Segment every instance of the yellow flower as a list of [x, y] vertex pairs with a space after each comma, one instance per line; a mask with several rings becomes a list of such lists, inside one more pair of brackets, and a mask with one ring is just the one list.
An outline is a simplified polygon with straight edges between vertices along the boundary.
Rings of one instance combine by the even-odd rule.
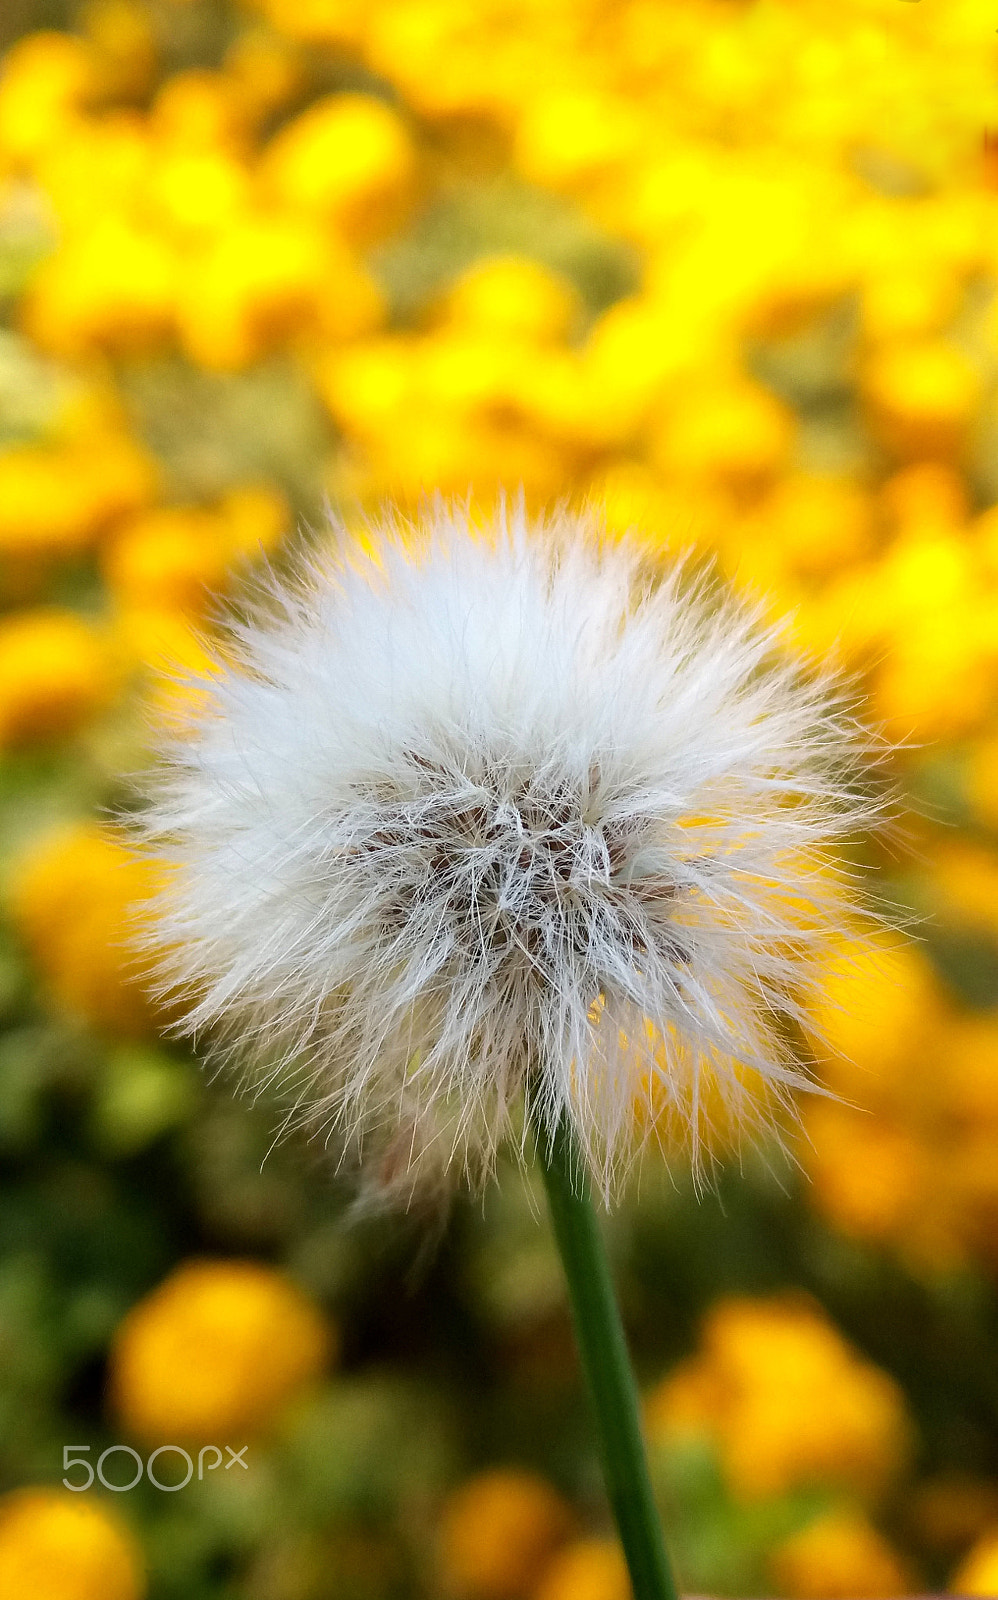
[[654, 1438], [692, 1431], [705, 1433], [718, 1446], [725, 1475], [734, 1492], [746, 1498], [780, 1494], [802, 1485], [840, 1485], [862, 1495], [877, 1494], [908, 1460], [912, 1434], [903, 1398], [890, 1376], [864, 1360], [847, 1344], [817, 1306], [804, 1299], [787, 1297], [768, 1300], [722, 1299], [711, 1310], [704, 1325], [702, 1350], [665, 1379], [648, 1401], [649, 1425]]
[[397, 227], [415, 196], [416, 162], [411, 139], [401, 116], [382, 100], [363, 94], [338, 94], [318, 101], [281, 129], [263, 153], [259, 171], [264, 188], [279, 204], [333, 224], [347, 239], [370, 242]]
[[437, 319], [455, 328], [486, 337], [542, 342], [562, 340], [569, 334], [580, 312], [580, 297], [569, 280], [527, 257], [501, 256], [483, 259], [465, 270], [448, 289], [437, 310]]
[[114, 518], [137, 510], [151, 501], [157, 485], [157, 473], [150, 456], [124, 436], [100, 434], [64, 445], [46, 446], [27, 445], [0, 450], [0, 560], [44, 566], [53, 559], [71, 557], [87, 549]]
[[940, 989], [928, 959], [913, 944], [881, 937], [875, 941], [845, 941], [826, 965], [809, 1005], [812, 1040], [824, 1079], [834, 1091], [869, 1109], [897, 1103], [899, 1094], [910, 1104], [915, 1063], [933, 1055], [933, 1039], [941, 1039], [949, 1020]]
[[248, 131], [247, 106], [236, 82], [223, 73], [199, 69], [190, 69], [172, 74], [160, 87], [149, 113], [149, 132], [161, 149], [197, 151], [225, 151], [238, 154], [244, 148]]
[[795, 572], [811, 576], [823, 575], [854, 564], [870, 554], [873, 532], [873, 508], [869, 494], [848, 479], [825, 475], [798, 473], [785, 475], [761, 504], [736, 527], [731, 545], [775, 545], [783, 562]]
[[281, 33], [291, 38], [314, 44], [342, 46], [356, 45], [363, 33], [370, 8], [360, 0], [252, 0], [254, 7]]
[[631, 1600], [632, 1590], [628, 1570], [620, 1547], [615, 1541], [594, 1538], [574, 1541], [565, 1546], [545, 1568], [540, 1584], [531, 1592], [531, 1600]]
[[102, 562], [105, 579], [113, 597], [123, 609], [173, 609], [194, 614], [206, 610], [212, 595], [224, 588], [230, 556], [227, 525], [221, 517], [199, 508], [153, 509], [118, 527], [105, 549]]
[[247, 215], [212, 239], [190, 263], [178, 300], [178, 325], [181, 342], [190, 359], [208, 369], [237, 370], [250, 364], [297, 330], [315, 323], [318, 301], [335, 260], [321, 231], [307, 217]]
[[649, 130], [634, 103], [623, 97], [574, 86], [556, 89], [528, 100], [518, 123], [514, 146], [514, 160], [528, 180], [552, 188], [586, 189], [633, 163]]
[[812, 1185], [815, 1204], [837, 1230], [850, 1237], [900, 1244], [916, 1258], [945, 1266], [959, 1258], [947, 1220], [941, 1218], [935, 1167], [918, 1135], [889, 1117], [871, 1116], [864, 1110], [818, 1101], [804, 1108], [800, 1156]]
[[994, 1596], [998, 1589], [998, 1531], [992, 1531], [982, 1536], [961, 1563], [948, 1584], [949, 1591], [955, 1594], [971, 1596]]
[[870, 359], [863, 375], [863, 389], [871, 427], [879, 441], [896, 454], [909, 458], [923, 456], [949, 458], [960, 452], [981, 394], [981, 381], [973, 364], [959, 348], [940, 339], [891, 345]]
[[842, 1596], [891, 1597], [910, 1595], [916, 1591], [915, 1579], [901, 1558], [861, 1512], [849, 1506], [827, 1512], [777, 1546], [771, 1557], [772, 1573], [782, 1593], [794, 1600], [841, 1600]]
[[246, 1435], [266, 1428], [290, 1401], [320, 1379], [334, 1352], [334, 1333], [329, 1321], [293, 1283], [276, 1270], [255, 1262], [204, 1260], [184, 1263], [130, 1311], [117, 1330], [110, 1354], [110, 1393], [112, 1406], [127, 1434], [151, 1443], [186, 1442], [243, 1443]]
[[18, 614], [0, 622], [0, 748], [41, 743], [76, 731], [109, 703], [116, 685], [107, 647], [97, 629], [73, 612], [53, 608]]
[[92, 52], [84, 41], [68, 33], [45, 31], [24, 36], [5, 53], [0, 64], [0, 168], [6, 165], [25, 166], [65, 135], [94, 89], [94, 61]]
[[135, 1539], [114, 1513], [92, 1499], [60, 1489], [28, 1488], [13, 1492], [0, 1501], [0, 1600], [103, 1600], [141, 1600], [146, 1592], [143, 1557]]
[[144, 967], [128, 947], [142, 902], [151, 895], [154, 880], [150, 866], [136, 860], [96, 824], [84, 823], [60, 830], [36, 843], [19, 862], [10, 886], [9, 907], [14, 924], [25, 941], [43, 979], [59, 1005], [114, 1036], [140, 1036], [154, 1030], [154, 1009], [143, 987]]
[[139, 0], [90, 0], [82, 9], [81, 19], [86, 36], [93, 48], [94, 56], [93, 75], [98, 96], [109, 99], [137, 99], [148, 91], [157, 63], [157, 42], [150, 15]]
[[773, 478], [785, 462], [793, 436], [792, 414], [768, 391], [744, 378], [702, 384], [683, 393], [675, 409], [667, 408], [663, 419], [653, 430], [649, 448], [651, 462], [666, 474], [717, 481], [739, 491], [758, 489]]
[[544, 1479], [528, 1471], [502, 1468], [476, 1476], [453, 1492], [442, 1510], [439, 1538], [440, 1582], [444, 1592], [461, 1600], [519, 1600], [529, 1594], [557, 1545], [566, 1537], [572, 1521], [569, 1507]]
[[62, 356], [78, 357], [104, 347], [118, 353], [144, 352], [163, 344], [173, 327], [180, 268], [175, 252], [161, 235], [122, 216], [99, 216], [87, 230], [65, 240], [37, 271], [22, 309], [23, 326], [40, 348]]

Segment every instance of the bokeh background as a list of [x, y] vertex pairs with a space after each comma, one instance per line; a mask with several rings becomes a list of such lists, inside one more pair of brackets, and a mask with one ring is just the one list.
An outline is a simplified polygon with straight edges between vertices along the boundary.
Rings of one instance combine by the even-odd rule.
[[[274, 1106], [242, 1104], [165, 1038], [122, 942], [145, 871], [128, 859], [107, 821], [148, 759], [151, 725], [184, 714], [184, 693], [155, 675], [162, 661], [198, 665], [211, 601], [330, 503], [355, 527], [384, 501], [472, 491], [487, 506], [504, 485], [531, 505], [596, 501], [613, 529], [635, 529], [652, 557], [690, 547], [765, 595], [807, 651], [836, 652], [898, 751], [901, 824], [880, 844], [860, 844], [872, 894], [907, 909], [919, 933], [829, 975], [815, 1001], [829, 1043], [818, 1069], [841, 1098], [803, 1104], [789, 1157], [721, 1151], [715, 1192], [653, 1167], [607, 1224], [645, 1399], [653, 1466], [684, 1586], [717, 1595], [815, 1597], [998, 1593], [998, 8], [990, 0], [5, 0], [0, 15], [0, 1596], [2, 1600], [627, 1600], [581, 1400], [556, 1259], [535, 1180], [513, 1168], [447, 1216], [358, 1217], [322, 1152], [273, 1140]], [[184, 1487], [128, 1489], [135, 1456], [102, 1457], [107, 1487], [63, 1488], [63, 1447], [184, 1445], [204, 1471]], [[163, 1452], [153, 1471], [169, 1486], [184, 1457]]]

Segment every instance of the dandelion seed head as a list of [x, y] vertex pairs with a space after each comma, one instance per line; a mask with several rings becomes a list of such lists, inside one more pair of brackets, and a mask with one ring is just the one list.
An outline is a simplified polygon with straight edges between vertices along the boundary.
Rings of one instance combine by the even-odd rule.
[[842, 918], [842, 887], [825, 868], [828, 848], [873, 815], [861, 786], [863, 740], [828, 680], [790, 657], [756, 610], [677, 566], [652, 571], [634, 545], [601, 537], [593, 517], [562, 514], [533, 525], [517, 510], [476, 531], [466, 510], [435, 503], [416, 525], [385, 524], [364, 551], [341, 536], [335, 550], [303, 556], [292, 580], [272, 579], [243, 620], [233, 621], [188, 727], [166, 743], [139, 828], [142, 844], [172, 869], [145, 919], [160, 950], [160, 989], [184, 1005], [183, 1027], [258, 1085], [277, 1083], [286, 1097], [288, 1124], [303, 1123], [359, 1157], [375, 1190], [408, 1198], [423, 1184], [487, 1176], [503, 1141], [523, 1139], [525, 1098], [547, 1136], [567, 1116], [599, 1194], [611, 1199], [637, 1150], [667, 1121], [682, 1128], [695, 1171], [703, 1166], [710, 1103], [738, 1128], [767, 1122], [810, 1080], [786, 1047], [784, 1021], [801, 1016], [801, 990]]

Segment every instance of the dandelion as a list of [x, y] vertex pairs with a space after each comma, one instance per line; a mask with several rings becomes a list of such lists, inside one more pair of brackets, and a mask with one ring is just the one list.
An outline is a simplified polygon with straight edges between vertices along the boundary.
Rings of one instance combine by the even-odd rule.
[[[503, 1141], [537, 1136], [575, 1307], [580, 1346], [601, 1421], [605, 1464], [638, 1599], [672, 1593], [654, 1538], [633, 1387], [587, 1189], [609, 1201], [663, 1108], [686, 1126], [692, 1163], [701, 1162], [703, 1105], [719, 1100], [736, 1123], [764, 1119], [810, 1081], [782, 1043], [781, 1018], [801, 1016], [798, 991], [837, 922], [826, 847], [871, 813], [855, 781], [857, 737], [825, 680], [786, 657], [760, 613], [678, 568], [654, 570], [630, 543], [600, 539], [593, 519], [562, 514], [533, 527], [520, 509], [477, 531], [468, 513], [436, 503], [416, 525], [390, 524], [357, 547], [311, 556], [231, 625], [194, 718], [165, 750], [141, 836], [173, 869], [152, 910], [164, 988], [185, 998], [190, 1033], [211, 1029], [214, 1050], [245, 1065], [253, 1082], [290, 1085], [290, 1118], [327, 1131], [358, 1156], [377, 1187], [410, 1196], [424, 1183], [463, 1173], [483, 1182]], [[768, 1091], [755, 1106], [748, 1084], [761, 1081]]]

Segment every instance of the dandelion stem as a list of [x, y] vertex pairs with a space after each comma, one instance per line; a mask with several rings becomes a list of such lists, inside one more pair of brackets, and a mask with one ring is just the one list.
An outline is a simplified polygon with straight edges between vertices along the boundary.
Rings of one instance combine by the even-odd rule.
[[552, 1221], [567, 1281], [577, 1344], [595, 1416], [605, 1481], [631, 1577], [634, 1600], [678, 1600], [651, 1486], [641, 1428], [637, 1391], [601, 1232], [590, 1197], [588, 1180], [569, 1124], [563, 1117], [552, 1137], [536, 1127]]

